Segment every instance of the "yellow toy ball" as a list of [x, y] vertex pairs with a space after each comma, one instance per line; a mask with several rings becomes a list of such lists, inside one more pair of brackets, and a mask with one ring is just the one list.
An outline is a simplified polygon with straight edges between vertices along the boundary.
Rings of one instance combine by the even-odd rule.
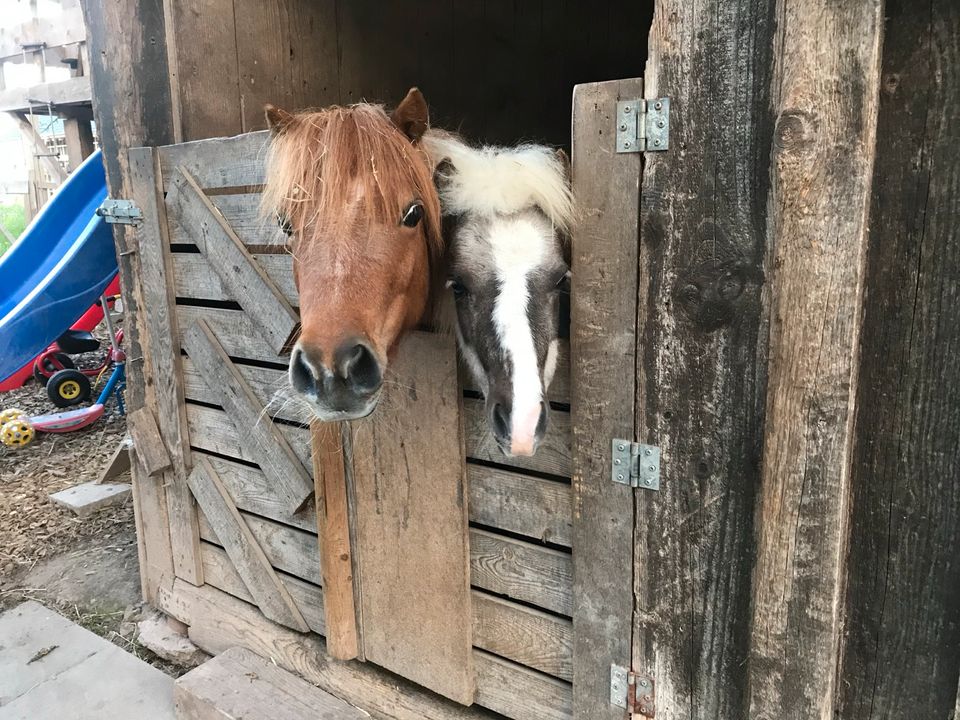
[[23, 447], [31, 443], [35, 436], [35, 431], [31, 423], [24, 417], [19, 417], [5, 422], [0, 428], [0, 442], [9, 447], [18, 448]]
[[0, 411], [0, 425], [3, 425], [9, 421], [27, 416], [25, 412], [16, 408], [10, 408], [6, 410]]

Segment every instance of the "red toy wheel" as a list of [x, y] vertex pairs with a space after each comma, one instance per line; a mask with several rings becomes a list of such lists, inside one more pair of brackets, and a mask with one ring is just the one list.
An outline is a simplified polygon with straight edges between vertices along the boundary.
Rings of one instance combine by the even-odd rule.
[[72, 369], [76, 367], [69, 355], [60, 352], [47, 353], [42, 356], [34, 363], [33, 372], [34, 378], [44, 387], [51, 376], [60, 370], [65, 369]]

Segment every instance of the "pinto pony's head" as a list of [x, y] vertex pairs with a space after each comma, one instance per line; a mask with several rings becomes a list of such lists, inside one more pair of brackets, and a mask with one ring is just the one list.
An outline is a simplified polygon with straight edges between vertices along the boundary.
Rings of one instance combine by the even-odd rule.
[[452, 288], [456, 306], [456, 326], [460, 351], [484, 394], [489, 425], [500, 448], [508, 455], [532, 455], [545, 433], [548, 420], [546, 393], [556, 368], [558, 348], [558, 304], [569, 273], [567, 261], [568, 232], [575, 213], [565, 155], [548, 147], [529, 145], [512, 148], [472, 148], [453, 135], [432, 130], [424, 137], [424, 145], [436, 165], [435, 179], [440, 193], [448, 255], [448, 286]]
[[418, 144], [428, 125], [427, 104], [415, 87], [390, 116], [378, 105], [365, 104], [292, 114], [268, 105], [265, 110], [272, 135], [263, 200], [265, 213], [274, 214], [290, 239], [301, 316], [301, 333], [292, 351], [289, 368], [290, 383], [322, 420], [346, 420], [366, 416], [376, 407], [389, 357], [404, 332], [416, 326], [424, 315], [430, 299], [432, 270], [442, 249], [439, 202], [428, 159]]

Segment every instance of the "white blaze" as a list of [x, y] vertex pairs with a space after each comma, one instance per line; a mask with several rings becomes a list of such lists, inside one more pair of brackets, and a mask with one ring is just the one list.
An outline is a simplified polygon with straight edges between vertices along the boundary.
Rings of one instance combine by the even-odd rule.
[[494, 321], [502, 348], [508, 356], [512, 366], [511, 453], [515, 455], [531, 455], [534, 451], [535, 437], [543, 396], [536, 349], [527, 313], [529, 297], [528, 275], [544, 261], [549, 241], [535, 223], [523, 218], [514, 218], [494, 221], [488, 240], [492, 247], [499, 285], [499, 290], [494, 309]]

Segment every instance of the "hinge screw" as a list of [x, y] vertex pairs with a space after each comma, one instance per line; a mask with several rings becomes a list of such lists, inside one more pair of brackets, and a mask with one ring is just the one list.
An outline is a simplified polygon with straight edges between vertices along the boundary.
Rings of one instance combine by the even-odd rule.
[[644, 450], [644, 454], [649, 457], [652, 453], [652, 451], [648, 448]]
[[625, 141], [624, 143], [624, 147], [627, 148], [631, 147], [631, 143], [629, 141]]
[[623, 451], [625, 450], [625, 445], [621, 443], [621, 444], [618, 445], [618, 450]]
[[655, 146], [659, 146], [661, 144], [660, 141], [661, 140], [655, 140], [654, 143]]
[[622, 481], [623, 479], [624, 481], [624, 475], [622, 474], [618, 474], [618, 480]]
[[659, 128], [663, 128], [665, 125], [664, 121], [660, 120], [657, 124]]
[[649, 681], [646, 679], [641, 678], [638, 682], [641, 687], [646, 687], [649, 685]]
[[648, 478], [646, 478], [644, 482], [645, 482], [646, 485], [652, 485], [652, 479]]
[[655, 105], [655, 109], [658, 110], [662, 109], [662, 102], [656, 102]]
[[627, 129], [627, 125], [625, 124], [621, 124], [619, 129], [622, 131], [626, 131]]
[[631, 107], [628, 105], [624, 107], [624, 114], [630, 114], [631, 110]]
[[615, 465], [620, 465], [621, 463], [621, 461], [618, 457], [614, 462]]

